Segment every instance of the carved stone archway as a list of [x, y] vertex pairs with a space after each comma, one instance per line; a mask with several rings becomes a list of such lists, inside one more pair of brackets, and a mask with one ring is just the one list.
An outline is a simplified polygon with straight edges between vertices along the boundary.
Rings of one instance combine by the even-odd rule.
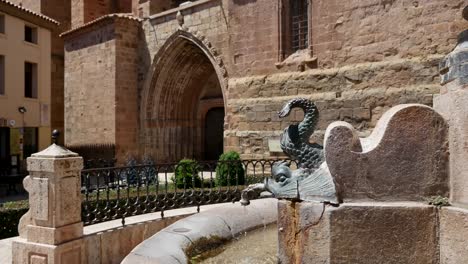
[[150, 78], [143, 90], [141, 101], [141, 135], [140, 140], [143, 154], [151, 156], [159, 162], [172, 162], [184, 158], [193, 158], [202, 159], [204, 150], [203, 145], [204, 121], [203, 114], [208, 111], [206, 102], [218, 102], [212, 107], [219, 107], [220, 101], [224, 107], [227, 87], [227, 73], [220, 55], [204, 37], [184, 30], [179, 30], [168, 39], [155, 56], [150, 71]]

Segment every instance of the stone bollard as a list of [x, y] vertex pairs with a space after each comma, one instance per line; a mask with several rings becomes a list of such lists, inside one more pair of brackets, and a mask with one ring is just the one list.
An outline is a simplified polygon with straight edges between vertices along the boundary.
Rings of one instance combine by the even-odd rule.
[[81, 184], [80, 173], [83, 166], [83, 160], [77, 154], [53, 143], [51, 146], [27, 159], [27, 164], [30, 175], [23, 180], [25, 189], [29, 192], [29, 211], [21, 218], [19, 228], [20, 238], [13, 242], [12, 249], [13, 264], [29, 263], [34, 264], [47, 264], [62, 263], [71, 264], [84, 262], [84, 248], [82, 243], [83, 229], [83, 224], [81, 220], [81, 197], [80, 190]]

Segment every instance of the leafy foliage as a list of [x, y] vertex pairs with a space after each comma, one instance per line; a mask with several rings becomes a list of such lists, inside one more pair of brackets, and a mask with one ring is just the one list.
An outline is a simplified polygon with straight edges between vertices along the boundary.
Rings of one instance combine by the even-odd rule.
[[172, 179], [178, 189], [186, 188], [201, 187], [201, 180], [199, 174], [201, 169], [199, 164], [195, 160], [189, 159], [181, 159], [177, 165], [175, 171], [175, 178]]
[[216, 168], [216, 186], [227, 186], [244, 185], [245, 179], [244, 169], [238, 153], [234, 151], [231, 151], [224, 153], [220, 156], [218, 164]]
[[437, 207], [448, 206], [450, 206], [449, 198], [440, 196], [432, 196], [434, 197], [430, 197], [429, 201], [428, 201], [430, 205], [433, 205]]

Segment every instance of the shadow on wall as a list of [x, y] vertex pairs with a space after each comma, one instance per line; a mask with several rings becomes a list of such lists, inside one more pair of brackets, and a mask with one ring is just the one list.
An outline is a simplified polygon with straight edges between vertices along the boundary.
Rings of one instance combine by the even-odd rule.
[[70, 52], [78, 50], [96, 45], [111, 41], [115, 39], [115, 31], [112, 24], [107, 24], [109, 25], [104, 26], [98, 30], [85, 33], [83, 37], [78, 38], [65, 43], [65, 51]]
[[88, 144], [86, 145], [68, 145], [65, 147], [73, 152], [78, 153], [86, 161], [85, 168], [96, 167], [105, 167], [114, 165], [115, 153], [115, 144]]
[[233, 0], [234, 4], [239, 5], [244, 5], [257, 2], [257, 0]]

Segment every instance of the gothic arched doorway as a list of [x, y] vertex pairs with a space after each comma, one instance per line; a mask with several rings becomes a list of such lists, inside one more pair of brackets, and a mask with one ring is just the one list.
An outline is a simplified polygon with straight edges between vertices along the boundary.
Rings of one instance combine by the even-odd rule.
[[[183, 158], [194, 158], [200, 160], [204, 159], [222, 151], [223, 133], [218, 131], [224, 126], [224, 109], [223, 88], [219, 78], [219, 68], [213, 64], [214, 60], [202, 43], [184, 33], [171, 38], [160, 50], [156, 56], [153, 65], [153, 75], [150, 87], [147, 92], [143, 94], [145, 104], [143, 108], [144, 112], [143, 142], [144, 154], [151, 156], [159, 162], [175, 162]], [[218, 130], [209, 141], [218, 142], [216, 146], [212, 144], [206, 144], [206, 133], [212, 133], [211, 125], [215, 126]], [[214, 117], [209, 114], [212, 108], [218, 109]], [[209, 126], [207, 122], [213, 123]]]

